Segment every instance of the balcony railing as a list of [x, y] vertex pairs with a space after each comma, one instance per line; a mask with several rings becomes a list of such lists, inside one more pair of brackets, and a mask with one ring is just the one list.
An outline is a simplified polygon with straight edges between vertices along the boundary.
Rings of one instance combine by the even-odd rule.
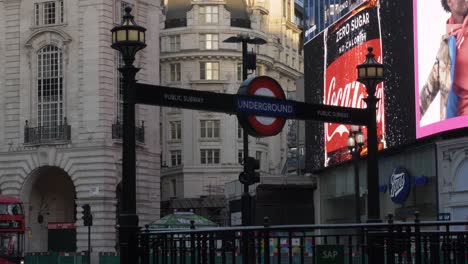
[[31, 127], [27, 119], [25, 123], [24, 134], [24, 144], [36, 144], [53, 143], [57, 143], [65, 141], [71, 141], [71, 126], [67, 123], [67, 119], [65, 117], [62, 124], [54, 126], [43, 126]]
[[[115, 139], [122, 139], [123, 135], [123, 126], [122, 124], [118, 119], [117, 122], [113, 124], [112, 125], [112, 138]], [[135, 127], [135, 138], [136, 142], [143, 143], [145, 142], [145, 132], [144, 121], [142, 121], [140, 127]]]
[[241, 19], [231, 18], [231, 27], [247, 28], [251, 28], [251, 21], [247, 19]]
[[170, 19], [165, 21], [165, 28], [167, 29], [171, 28], [186, 27], [187, 25], [187, 19], [183, 18], [178, 18], [180, 19]]
[[468, 232], [465, 228], [468, 221], [436, 222], [421, 222], [416, 214], [415, 222], [395, 223], [390, 216], [387, 223], [345, 224], [329, 225], [307, 225], [269, 226], [266, 220], [264, 226], [231, 227], [217, 228], [204, 228], [196, 229], [192, 222], [191, 228], [175, 230], [151, 230], [151, 226], [140, 233], [141, 264], [152, 263], [263, 263], [347, 263], [351, 264], [372, 263], [385, 263], [389, 264], [402, 263], [467, 263], [468, 257]]

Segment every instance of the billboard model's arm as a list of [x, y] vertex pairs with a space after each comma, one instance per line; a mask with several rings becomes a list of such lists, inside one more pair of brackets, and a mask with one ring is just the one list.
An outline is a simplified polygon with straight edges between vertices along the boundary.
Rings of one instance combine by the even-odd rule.
[[433, 66], [429, 75], [428, 79], [424, 85], [420, 94], [419, 106], [420, 108], [420, 114], [421, 118], [424, 115], [432, 101], [433, 101], [440, 89], [439, 72], [439, 61], [437, 58], [436, 61]]

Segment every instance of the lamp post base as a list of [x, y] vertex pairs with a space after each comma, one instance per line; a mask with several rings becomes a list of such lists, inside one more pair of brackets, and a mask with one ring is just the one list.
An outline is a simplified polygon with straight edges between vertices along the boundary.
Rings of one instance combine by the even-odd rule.
[[134, 214], [120, 214], [119, 217], [119, 228], [118, 226], [119, 234], [120, 264], [127, 264], [138, 263], [138, 233], [139, 229], [138, 224], [138, 215]]

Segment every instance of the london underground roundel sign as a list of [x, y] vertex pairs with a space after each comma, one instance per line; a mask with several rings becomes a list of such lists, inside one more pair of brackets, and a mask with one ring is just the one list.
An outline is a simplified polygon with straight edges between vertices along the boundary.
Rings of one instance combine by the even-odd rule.
[[[264, 137], [277, 135], [285, 125], [286, 119], [282, 117], [273, 117], [253, 115], [252, 114], [238, 113], [238, 119], [244, 129], [245, 128], [250, 135], [257, 137]], [[254, 78], [248, 79], [244, 81], [238, 91], [238, 95], [255, 96], [270, 97], [282, 100], [286, 99], [285, 93], [278, 82], [273, 78], [266, 76], [260, 76]], [[281, 108], [285, 108], [286, 106], [268, 102], [268, 99], [253, 99], [251, 100], [238, 101], [238, 108], [254, 108], [258, 111], [260, 110], [266, 112], [280, 112]]]

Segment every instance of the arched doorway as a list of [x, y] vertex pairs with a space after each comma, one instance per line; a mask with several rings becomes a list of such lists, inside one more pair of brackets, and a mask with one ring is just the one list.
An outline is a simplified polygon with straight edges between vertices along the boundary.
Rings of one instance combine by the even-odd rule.
[[[75, 203], [76, 193], [74, 185], [68, 174], [61, 168], [50, 166], [43, 166], [33, 171], [26, 180], [21, 191], [21, 197], [25, 205], [26, 221], [25, 252], [43, 252], [48, 251], [48, 228], [51, 223], [76, 223], [76, 205]], [[76, 241], [71, 242], [76, 246]]]

